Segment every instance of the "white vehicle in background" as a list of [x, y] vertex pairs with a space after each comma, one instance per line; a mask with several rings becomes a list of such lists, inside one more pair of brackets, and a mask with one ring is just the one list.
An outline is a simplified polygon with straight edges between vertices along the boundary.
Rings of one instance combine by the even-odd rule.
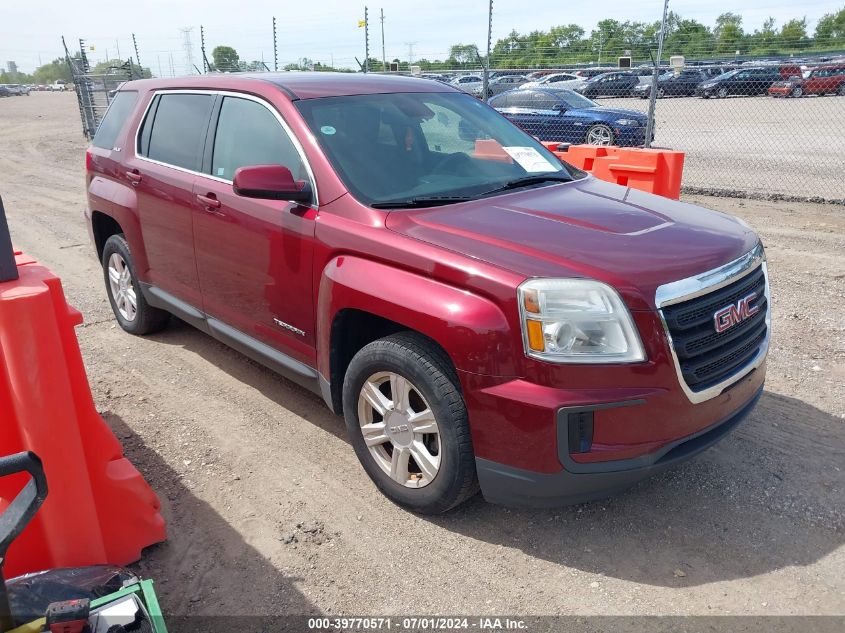
[[450, 84], [466, 92], [475, 96], [480, 95], [483, 89], [483, 78], [479, 75], [462, 75], [451, 81]]
[[57, 91], [61, 92], [66, 91], [67, 87], [67, 83], [63, 80], [57, 80], [52, 84], [50, 86], [50, 91]]
[[576, 85], [584, 83], [585, 80], [571, 73], [553, 73], [541, 77], [540, 79], [522, 84], [519, 89], [529, 89], [541, 87], [567, 88], [570, 89], [574, 88]]

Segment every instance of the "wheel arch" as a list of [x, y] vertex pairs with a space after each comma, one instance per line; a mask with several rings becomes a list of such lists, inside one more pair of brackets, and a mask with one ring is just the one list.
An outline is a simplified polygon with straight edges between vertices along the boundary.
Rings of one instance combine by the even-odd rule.
[[333, 259], [323, 270], [320, 282], [317, 311], [318, 370], [324, 383], [324, 398], [336, 413], [342, 413], [342, 387], [346, 369], [354, 354], [370, 342], [401, 331], [413, 331], [427, 338], [442, 349], [456, 371], [503, 376], [516, 376], [516, 357], [510, 325], [500, 308], [487, 298], [418, 274], [362, 258], [345, 256]]

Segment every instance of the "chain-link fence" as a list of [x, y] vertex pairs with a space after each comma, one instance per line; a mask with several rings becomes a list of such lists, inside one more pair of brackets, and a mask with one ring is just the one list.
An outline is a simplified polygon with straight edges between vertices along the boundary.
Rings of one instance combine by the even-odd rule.
[[[798, 62], [729, 63], [723, 64], [677, 63], [676, 67], [661, 67], [655, 81], [653, 65], [639, 68], [576, 68], [496, 70], [490, 72], [488, 103], [541, 141], [609, 145], [666, 147], [686, 152], [684, 182], [687, 190], [721, 194], [845, 201], [845, 57]], [[481, 98], [482, 89], [472, 73], [444, 79]], [[655, 85], [654, 137], [647, 143], [649, 100]]]

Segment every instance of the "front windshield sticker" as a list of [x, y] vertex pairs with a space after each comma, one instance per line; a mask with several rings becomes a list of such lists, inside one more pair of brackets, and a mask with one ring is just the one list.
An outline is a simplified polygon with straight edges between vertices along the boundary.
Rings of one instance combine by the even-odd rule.
[[332, 126], [326, 125], [320, 128], [321, 132], [326, 135], [334, 135], [336, 132], [336, 128]]
[[559, 170], [553, 165], [534, 148], [528, 147], [511, 146], [501, 148], [509, 155], [528, 173], [536, 173], [555, 172]]

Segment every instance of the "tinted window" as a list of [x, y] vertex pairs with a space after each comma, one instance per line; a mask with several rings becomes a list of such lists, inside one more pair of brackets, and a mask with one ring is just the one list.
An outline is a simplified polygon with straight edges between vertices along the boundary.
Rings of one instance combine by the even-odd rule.
[[125, 91], [116, 93], [98, 129], [92, 142], [94, 146], [110, 150], [114, 148], [118, 136], [126, 121], [134, 109], [139, 94], [134, 91]]
[[164, 94], [159, 97], [159, 103], [153, 114], [154, 118], [146, 155], [151, 159], [192, 170], [198, 170], [207, 129], [208, 118], [212, 109], [214, 97], [210, 95], [188, 94]]
[[255, 101], [233, 97], [225, 97], [222, 104], [215, 137], [211, 174], [217, 177], [232, 180], [235, 171], [240, 167], [252, 165], [282, 165], [288, 168], [295, 178], [307, 178], [307, 173], [295, 147], [274, 114], [265, 106]]

